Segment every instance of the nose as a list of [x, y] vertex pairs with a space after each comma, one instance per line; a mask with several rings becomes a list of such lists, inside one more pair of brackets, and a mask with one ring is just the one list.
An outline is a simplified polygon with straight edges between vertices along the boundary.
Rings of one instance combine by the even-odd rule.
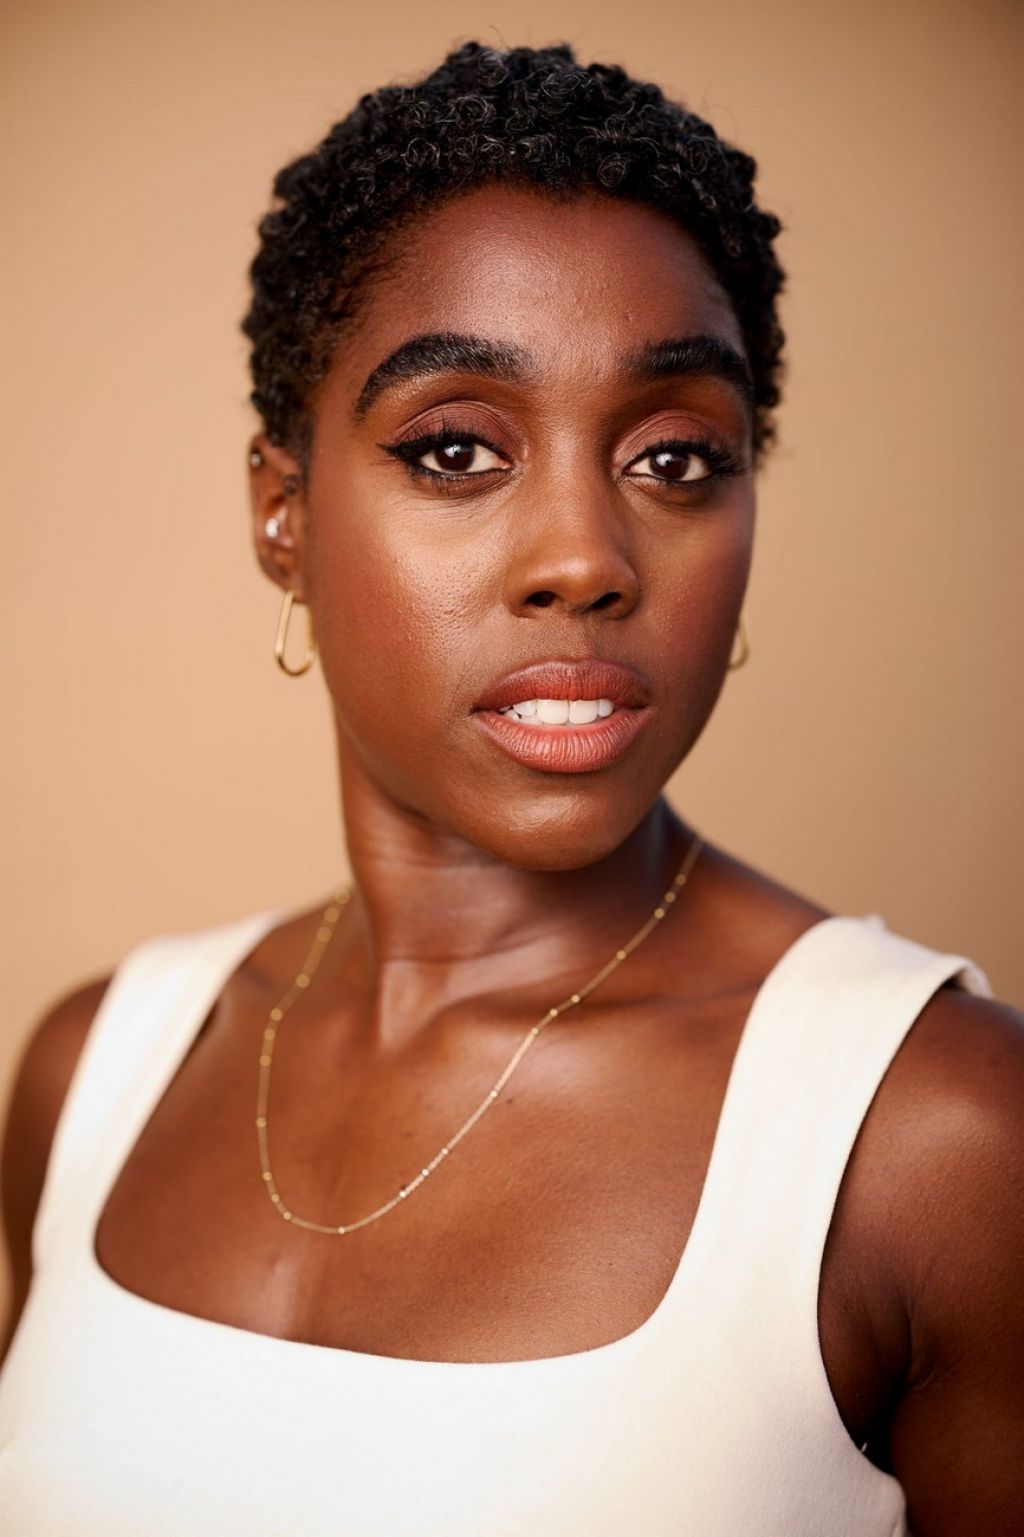
[[622, 619], [634, 610], [640, 597], [639, 575], [627, 544], [627, 530], [620, 509], [610, 505], [611, 498], [601, 493], [566, 495], [564, 488], [559, 496], [544, 497], [526, 518], [513, 518], [512, 549], [506, 577], [506, 600], [509, 610], [518, 617], [535, 617], [547, 609], [578, 616], [598, 615], [611, 619]]

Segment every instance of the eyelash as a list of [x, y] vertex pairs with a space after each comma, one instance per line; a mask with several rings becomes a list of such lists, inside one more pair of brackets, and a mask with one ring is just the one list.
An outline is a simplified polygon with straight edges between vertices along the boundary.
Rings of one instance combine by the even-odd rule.
[[745, 472], [746, 464], [741, 454], [722, 447], [705, 438], [686, 439], [663, 439], [647, 447], [637, 459], [645, 459], [667, 451], [679, 457], [693, 455], [705, 461], [709, 467], [710, 474], [696, 481], [673, 481], [654, 476], [647, 477], [668, 485], [681, 485], [691, 487], [710, 487], [728, 478]]
[[439, 490], [450, 491], [453, 484], [483, 478], [489, 472], [446, 473], [430, 469], [414, 462], [429, 450], [458, 445], [477, 444], [504, 458], [503, 450], [476, 432], [460, 432], [454, 428], [445, 426], [444, 430], [401, 442], [378, 446], [404, 463], [411, 476], [427, 478], [438, 485]]
[[[463, 432], [447, 426], [443, 431], [423, 435], [415, 439], [378, 446], [402, 462], [412, 477], [427, 477], [440, 491], [450, 492], [455, 484], [481, 479], [494, 471], [446, 472], [437, 471], [415, 462], [429, 451], [455, 445], [477, 444], [504, 458], [502, 449], [475, 431]], [[643, 477], [671, 487], [680, 486], [707, 489], [732, 476], [744, 473], [746, 466], [742, 456], [715, 444], [706, 438], [662, 439], [648, 446], [636, 459], [640, 460], [667, 452], [681, 456], [691, 454], [703, 459], [709, 466], [710, 474], [695, 481], [676, 481], [648, 474]]]

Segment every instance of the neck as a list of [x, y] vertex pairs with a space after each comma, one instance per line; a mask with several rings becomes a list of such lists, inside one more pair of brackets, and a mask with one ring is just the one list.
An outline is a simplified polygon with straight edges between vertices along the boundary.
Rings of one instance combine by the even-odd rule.
[[673, 877], [694, 835], [660, 798], [625, 842], [603, 859], [580, 870], [540, 871], [510, 866], [390, 802], [357, 771], [343, 777], [346, 834], [353, 878], [353, 894], [346, 917], [348, 967], [357, 966], [361, 989], [383, 1029], [388, 1014], [409, 1022], [470, 995], [596, 969], [648, 916]]

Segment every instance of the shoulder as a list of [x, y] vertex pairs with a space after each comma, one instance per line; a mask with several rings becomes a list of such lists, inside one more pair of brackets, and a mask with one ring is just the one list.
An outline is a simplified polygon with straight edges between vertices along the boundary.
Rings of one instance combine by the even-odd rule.
[[110, 975], [87, 983], [61, 997], [42, 1015], [28, 1036], [15, 1078], [16, 1092], [32, 1091], [34, 1095], [48, 1098], [56, 1092], [61, 1098], [76, 1064], [90, 1027], [111, 980]]
[[1007, 1004], [947, 985], [937, 990], [914, 1023], [881, 1084], [872, 1112], [875, 1161], [884, 1168], [899, 1201], [901, 1220], [900, 1260], [910, 1296], [919, 1313], [963, 1305], [963, 1289], [969, 1274], [994, 1273], [1005, 1262], [1024, 1263], [1021, 1192], [1024, 1187], [1024, 1015]]
[[1024, 1177], [1024, 1016], [1008, 1005], [947, 984], [937, 989], [915, 1019], [881, 1080], [854, 1144], [842, 1189], [843, 1205], [862, 1233], [871, 1233], [888, 1256], [907, 1304], [920, 1310], [928, 1298], [939, 1305], [943, 1285], [962, 1284], [967, 1242], [981, 1242], [990, 1257], [1012, 1234], [1000, 1226], [999, 1216], [1014, 1217], [1013, 1181]]
[[906, 1490], [915, 1529], [942, 1532], [1009, 1530], [1024, 1498], [1018, 1451], [1024, 1432], [1024, 1389], [1018, 1364], [1024, 1357], [1024, 1199], [1024, 1015], [1003, 1003], [946, 986], [939, 989], [920, 1013], [884, 1077], [861, 1131], [843, 1190], [857, 1217], [858, 1251], [881, 1290], [863, 1300], [874, 1317], [894, 1322], [888, 1335], [898, 1355], [898, 1381], [887, 1432], [889, 1463]]
[[937, 1092], [960, 1091], [981, 1086], [999, 1094], [1005, 1071], [1024, 1067], [1024, 1013], [1007, 1003], [947, 984], [933, 994], [908, 1036], [904, 1051], [905, 1060], [924, 1073]]
[[89, 983], [62, 997], [44, 1014], [30, 1034], [15, 1073], [6, 1113], [0, 1161], [0, 1194], [13, 1289], [13, 1304], [8, 1335], [27, 1293], [31, 1264], [31, 1236], [56, 1127], [72, 1078], [93, 1021], [111, 980], [108, 976]]
[[[947, 984], [933, 994], [908, 1032], [880, 1086], [864, 1131], [889, 1148], [888, 1160], [898, 1160], [900, 1190], [930, 1207], [951, 1195], [966, 1195], [970, 1188], [990, 1183], [1007, 1174], [1006, 1160], [1024, 1156], [1024, 1015], [1009, 1005]], [[947, 1226], [956, 1213], [946, 1213], [942, 1220]]]
[[29, 1035], [16, 1071], [7, 1112], [3, 1151], [11, 1151], [20, 1170], [26, 1162], [38, 1163], [41, 1156], [44, 1165], [59, 1115], [88, 1033], [111, 979], [106, 977], [91, 982], [62, 997], [43, 1015]]

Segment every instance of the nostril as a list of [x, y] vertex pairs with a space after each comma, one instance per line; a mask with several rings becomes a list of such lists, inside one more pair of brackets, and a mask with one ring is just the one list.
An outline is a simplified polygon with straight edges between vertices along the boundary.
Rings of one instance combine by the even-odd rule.
[[591, 605], [594, 610], [600, 610], [608, 608], [619, 602], [621, 597], [621, 593], [612, 591], [604, 594]]
[[541, 608], [549, 607], [555, 600], [556, 595], [553, 591], [547, 590], [542, 590], [530, 594], [526, 600], [527, 604]]

